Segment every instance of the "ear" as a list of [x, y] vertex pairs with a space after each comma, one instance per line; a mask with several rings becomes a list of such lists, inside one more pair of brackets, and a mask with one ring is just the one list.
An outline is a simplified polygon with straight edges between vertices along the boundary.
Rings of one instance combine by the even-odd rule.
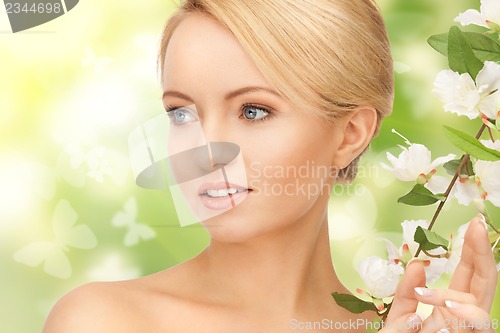
[[361, 106], [346, 115], [342, 120], [342, 125], [339, 130], [343, 131], [343, 137], [341, 134], [341, 142], [336, 152], [332, 162], [332, 165], [340, 170], [348, 166], [369, 144], [375, 131], [377, 124], [377, 112], [373, 107], [365, 106]]

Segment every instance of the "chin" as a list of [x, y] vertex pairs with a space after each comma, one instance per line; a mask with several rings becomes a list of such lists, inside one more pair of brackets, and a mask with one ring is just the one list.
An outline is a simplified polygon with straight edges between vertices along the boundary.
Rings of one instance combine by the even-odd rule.
[[247, 215], [238, 213], [240, 206], [224, 213], [201, 222], [201, 223], [208, 232], [212, 241], [227, 243], [240, 243], [248, 241], [264, 233], [264, 221], [255, 215]]
[[224, 243], [241, 243], [250, 242], [266, 236], [276, 235], [293, 226], [294, 222], [294, 214], [290, 210], [285, 214], [279, 214], [277, 209], [269, 210], [263, 208], [257, 211], [250, 209], [250, 207], [245, 207], [243, 204], [222, 214], [201, 222], [210, 235], [212, 241]]

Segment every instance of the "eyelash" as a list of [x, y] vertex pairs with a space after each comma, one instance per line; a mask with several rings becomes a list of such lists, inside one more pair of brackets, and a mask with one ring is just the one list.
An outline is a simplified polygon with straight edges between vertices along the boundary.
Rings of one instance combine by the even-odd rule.
[[[245, 120], [250, 123], [261, 123], [265, 121], [270, 120], [271, 117], [276, 117], [276, 116], [273, 111], [272, 111], [268, 108], [260, 105], [248, 103], [247, 104], [243, 104], [241, 108], [239, 118]], [[245, 118], [244, 115], [245, 109], [252, 107], [263, 111], [267, 114], [263, 118], [252, 120]], [[172, 124], [175, 124], [170, 114], [177, 109], [181, 108], [176, 106], [170, 105], [165, 105], [165, 110], [169, 116], [170, 119]]]
[[[265, 121], [270, 120], [271, 117], [276, 117], [273, 111], [272, 111], [268, 108], [260, 105], [248, 103], [249, 104], [243, 104], [241, 110], [241, 112], [239, 118], [247, 121], [251, 123], [261, 123]], [[254, 108], [259, 109], [265, 112], [267, 114], [263, 118], [252, 120], [245, 118], [244, 115], [245, 110], [250, 107]]]
[[171, 105], [166, 105], [165, 108], [165, 110], [169, 119], [171, 125], [176, 126], [178, 126], [174, 120], [175, 115], [174, 115], [173, 111], [177, 110], [178, 109], [182, 107], [179, 107]]
[[172, 111], [178, 108], [179, 107], [177, 107], [170, 105], [166, 105], [165, 108], [165, 110], [167, 113]]

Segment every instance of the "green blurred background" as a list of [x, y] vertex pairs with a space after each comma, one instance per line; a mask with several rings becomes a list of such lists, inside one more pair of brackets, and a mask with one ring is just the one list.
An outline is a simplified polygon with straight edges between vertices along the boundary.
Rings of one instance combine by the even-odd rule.
[[[0, 319], [0, 332], [12, 333], [39, 332], [51, 307], [67, 291], [90, 281], [128, 279], [152, 273], [170, 267], [199, 253], [208, 243], [207, 233], [198, 225], [180, 228], [169, 193], [138, 188], [135, 184], [129, 162], [127, 140], [132, 128], [162, 112], [155, 60], [162, 26], [175, 5], [172, 0], [118, 1], [83, 0], [71, 11], [60, 18], [25, 32], [12, 34], [3, 7], [0, 14]], [[397, 154], [402, 140], [390, 132], [394, 127], [412, 142], [422, 143], [431, 148], [435, 157], [458, 152], [444, 140], [441, 129], [442, 124], [449, 124], [475, 134], [481, 121], [470, 121], [443, 112], [441, 104], [431, 93], [432, 83], [437, 72], [446, 67], [446, 60], [426, 44], [429, 35], [446, 32], [457, 14], [469, 8], [479, 8], [479, 0], [379, 0], [392, 42], [396, 73], [396, 96], [394, 114], [385, 121], [379, 136], [363, 161], [358, 179], [350, 186], [336, 189], [332, 202], [331, 219], [332, 253], [340, 277], [351, 290], [361, 285], [353, 265], [364, 256], [375, 253], [384, 254], [384, 245], [378, 238], [387, 237], [400, 244], [400, 222], [406, 219], [430, 219], [435, 207], [416, 208], [396, 204], [396, 198], [409, 190], [410, 185], [395, 181], [380, 165], [387, 150]], [[460, 206], [453, 200], [446, 207], [435, 229], [446, 236], [475, 215], [474, 209]], [[31, 267], [23, 263], [27, 260], [34, 264], [43, 259], [53, 265], [45, 269], [42, 265]], [[491, 316], [500, 319], [500, 293]], [[496, 221], [500, 220], [500, 210], [488, 205]], [[444, 276], [436, 285], [445, 286], [450, 277]], [[67, 235], [73, 231], [87, 236], [72, 238]]]

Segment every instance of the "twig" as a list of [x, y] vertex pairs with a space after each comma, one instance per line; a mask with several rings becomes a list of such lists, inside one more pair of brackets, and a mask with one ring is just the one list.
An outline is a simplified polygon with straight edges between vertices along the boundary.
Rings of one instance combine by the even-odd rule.
[[432, 254], [425, 250], [422, 250], [423, 253], [429, 257], [434, 258], [442, 258], [445, 256], [441, 255], [436, 255]]
[[500, 234], [500, 230], [497, 229], [493, 224], [489, 216], [486, 215], [488, 214], [484, 214], [482, 215], [486, 218], [484, 219], [487, 224], [498, 234]]
[[493, 136], [493, 134], [491, 128], [488, 127], [487, 129], [489, 134], [490, 140], [493, 142], [495, 142], [495, 140]]
[[[444, 194], [444, 200], [440, 202], [432, 219], [429, 225], [428, 230], [432, 229], [442, 209], [448, 198], [450, 193], [464, 166], [469, 162], [470, 156], [469, 154], [465, 154], [462, 159], [462, 161], [459, 166], [447, 189]], [[487, 126], [483, 124], [477, 134], [475, 139], [479, 139]], [[414, 256], [414, 257], [418, 257], [422, 250], [420, 245]]]
[[391, 301], [388, 305], [387, 303], [386, 311], [382, 314], [381, 319], [384, 322], [386, 320], [389, 313], [391, 309], [393, 302]]

